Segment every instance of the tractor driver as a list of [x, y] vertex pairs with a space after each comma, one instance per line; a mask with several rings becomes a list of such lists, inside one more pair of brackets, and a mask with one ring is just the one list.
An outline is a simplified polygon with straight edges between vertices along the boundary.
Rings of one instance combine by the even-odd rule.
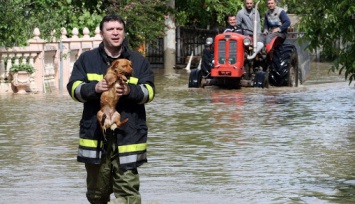
[[225, 17], [226, 27], [224, 30], [224, 32], [233, 32], [237, 31], [236, 16], [234, 14], [230, 14]]
[[263, 35], [261, 35], [258, 39], [257, 48], [254, 52], [252, 56], [248, 57], [248, 59], [253, 59], [256, 55], [258, 53], [261, 51], [265, 44], [269, 44], [272, 40], [273, 38], [277, 36], [285, 40], [287, 35], [287, 30], [291, 23], [286, 11], [281, 8], [277, 6], [276, 0], [267, 0], [268, 10], [265, 15], [264, 22], [264, 28]]

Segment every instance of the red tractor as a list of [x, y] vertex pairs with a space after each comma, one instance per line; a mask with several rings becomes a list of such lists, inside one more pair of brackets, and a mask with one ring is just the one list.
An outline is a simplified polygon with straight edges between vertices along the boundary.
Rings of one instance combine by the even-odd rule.
[[[256, 48], [256, 35], [252, 36], [243, 35], [243, 29], [236, 32], [225, 32], [215, 36], [213, 46], [213, 59], [211, 69], [206, 75], [203, 70], [197, 69], [193, 69], [190, 74], [189, 81], [189, 87], [203, 87], [207, 85], [214, 85], [225, 88], [239, 88], [243, 86], [257, 87], [282, 86], [297, 87], [299, 83], [303, 83], [309, 75], [309, 64], [310, 60], [309, 53], [304, 48], [304, 44], [299, 44], [296, 38], [288, 38], [283, 42], [282, 38], [275, 37], [270, 44], [266, 45], [264, 49], [254, 57], [253, 52]], [[254, 30], [256, 34], [256, 26]]]

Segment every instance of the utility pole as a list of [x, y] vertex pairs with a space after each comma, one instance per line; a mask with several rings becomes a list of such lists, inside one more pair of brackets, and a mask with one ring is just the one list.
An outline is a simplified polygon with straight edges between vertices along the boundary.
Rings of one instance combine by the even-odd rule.
[[[174, 73], [174, 67], [176, 64], [176, 37], [175, 39], [176, 34], [176, 30], [175, 25], [174, 18], [173, 14], [170, 13], [166, 16], [165, 21], [166, 29], [165, 29], [164, 46], [164, 71], [166, 75], [169, 75]], [[175, 0], [170, 0], [168, 4], [172, 9], [175, 9]]]

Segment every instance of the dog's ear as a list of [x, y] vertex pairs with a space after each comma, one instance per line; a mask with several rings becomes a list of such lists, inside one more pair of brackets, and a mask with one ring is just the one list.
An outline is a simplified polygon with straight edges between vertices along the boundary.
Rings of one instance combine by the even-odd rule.
[[118, 65], [119, 67], [120, 61], [121, 60], [117, 60], [113, 61], [113, 63], [111, 65], [112, 69], [116, 69], [117, 67]]

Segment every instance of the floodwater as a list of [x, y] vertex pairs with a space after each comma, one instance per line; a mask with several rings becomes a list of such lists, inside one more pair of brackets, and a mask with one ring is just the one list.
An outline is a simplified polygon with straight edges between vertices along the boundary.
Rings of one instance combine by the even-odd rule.
[[[177, 70], [176, 74], [165, 77], [163, 69], [155, 69], [157, 92], [155, 100], [147, 106], [149, 129], [148, 156], [149, 162], [138, 169], [141, 176], [141, 191], [143, 204], [231, 204], [238, 203], [247, 204], [260, 203], [281, 204], [288, 203], [302, 204], [355, 203], [355, 112], [354, 105], [355, 91], [354, 84], [349, 85], [341, 76], [328, 72], [330, 65], [326, 63], [311, 63], [312, 72], [307, 82], [297, 88], [273, 88], [265, 89], [243, 88], [239, 90], [223, 90], [212, 87], [201, 89], [187, 89], [188, 75], [185, 70]], [[78, 142], [78, 125], [82, 109], [82, 105], [71, 100], [66, 92], [62, 93], [30, 94], [24, 95], [0, 94], [0, 203], [6, 204], [27, 203], [87, 203], [85, 195], [85, 170], [82, 163], [75, 162]]]

